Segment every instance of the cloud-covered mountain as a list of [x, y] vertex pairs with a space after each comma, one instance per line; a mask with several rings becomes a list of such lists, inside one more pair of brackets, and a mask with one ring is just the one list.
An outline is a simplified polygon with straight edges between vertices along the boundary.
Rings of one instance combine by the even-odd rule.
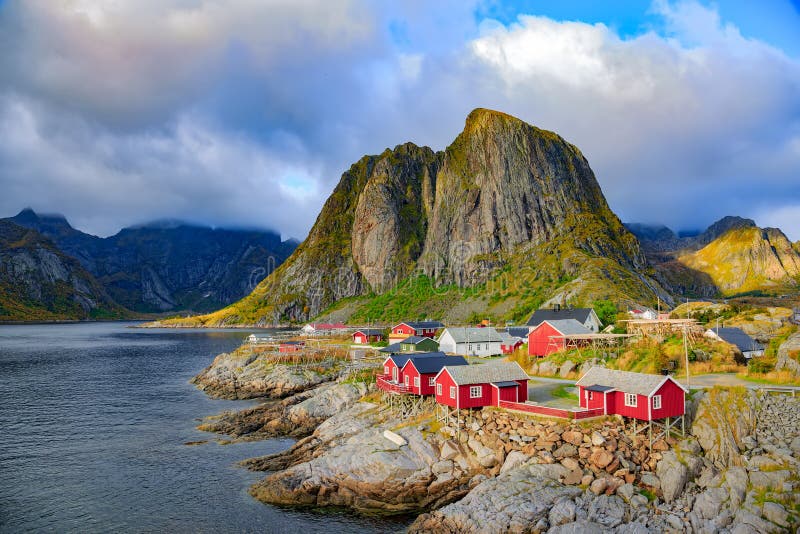
[[65, 254], [77, 259], [85, 270], [93, 275], [116, 303], [136, 312], [160, 312], [182, 310], [206, 311], [217, 309], [245, 296], [270, 272], [279, 266], [298, 244], [294, 241], [282, 241], [278, 234], [266, 231], [217, 229], [186, 224], [179, 221], [163, 221], [124, 229], [109, 238], [100, 238], [74, 229], [64, 217], [59, 215], [39, 215], [29, 208], [6, 221], [38, 231], [49, 239]]

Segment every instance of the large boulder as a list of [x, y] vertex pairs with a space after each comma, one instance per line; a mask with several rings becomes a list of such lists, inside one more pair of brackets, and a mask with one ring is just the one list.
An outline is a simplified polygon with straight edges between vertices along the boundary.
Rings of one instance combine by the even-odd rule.
[[705, 394], [699, 404], [691, 430], [705, 453], [705, 457], [714, 462], [721, 468], [744, 465], [744, 461], [740, 453], [741, 438], [752, 434], [756, 427], [758, 400], [754, 392], [739, 387], [726, 389], [713, 388]]
[[675, 451], [668, 451], [662, 454], [662, 458], [657, 464], [656, 473], [660, 481], [660, 485], [664, 500], [668, 503], [673, 501], [682, 494], [688, 479], [688, 469], [677, 457]]

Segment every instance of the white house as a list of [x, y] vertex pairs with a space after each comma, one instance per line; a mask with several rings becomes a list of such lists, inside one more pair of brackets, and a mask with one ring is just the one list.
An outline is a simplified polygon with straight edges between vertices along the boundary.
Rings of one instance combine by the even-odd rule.
[[748, 361], [752, 357], [763, 356], [765, 347], [760, 343], [756, 341], [739, 328], [731, 327], [723, 327], [721, 328], [712, 328], [707, 330], [704, 335], [705, 337], [728, 343], [736, 347]]
[[440, 351], [465, 356], [471, 356], [488, 357], [502, 354], [501, 346], [503, 339], [495, 329], [490, 327], [449, 327], [442, 332], [438, 340]]
[[266, 334], [251, 334], [247, 339], [249, 343], [254, 344], [270, 343], [275, 341], [275, 338], [270, 335]]
[[639, 307], [629, 310], [628, 314], [634, 319], [649, 320], [654, 320], [658, 319], [658, 313], [651, 309], [644, 307]]

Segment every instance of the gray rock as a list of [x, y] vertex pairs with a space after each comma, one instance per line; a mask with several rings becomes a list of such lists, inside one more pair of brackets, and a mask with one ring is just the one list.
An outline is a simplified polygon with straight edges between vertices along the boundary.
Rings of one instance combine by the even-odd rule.
[[548, 534], [604, 534], [608, 531], [604, 526], [594, 522], [584, 520], [580, 520], [575, 522], [555, 527], [548, 530]]
[[608, 484], [605, 478], [598, 478], [593, 481], [590, 486], [590, 491], [596, 495], [599, 495], [604, 492], [608, 485]]
[[453, 459], [460, 454], [458, 446], [453, 442], [448, 440], [444, 442], [441, 448], [440, 457], [444, 460], [449, 460]]
[[627, 502], [629, 502], [634, 494], [634, 488], [632, 484], [626, 483], [617, 488], [616, 493], [621, 497]]
[[568, 457], [576, 456], [578, 451], [577, 451], [576, 447], [568, 443], [565, 443], [553, 452], [553, 456], [558, 459]]
[[452, 460], [443, 460], [433, 464], [431, 467], [431, 471], [435, 474], [449, 473], [453, 470], [454, 464]]
[[554, 504], [550, 511], [548, 516], [550, 525], [553, 526], [557, 526], [572, 522], [575, 520], [576, 512], [576, 504], [570, 499], [564, 499]]
[[670, 503], [680, 496], [683, 491], [688, 479], [688, 468], [679, 461], [674, 451], [667, 451], [662, 454], [662, 458], [657, 465], [656, 473], [660, 480], [662, 493], [665, 501]]
[[749, 476], [750, 484], [755, 488], [776, 489], [780, 489], [785, 481], [789, 478], [790, 472], [786, 470], [763, 472], [765, 471], [750, 471]]
[[656, 489], [660, 489], [661, 485], [660, 479], [654, 474], [650, 472], [642, 472], [640, 476], [640, 480], [642, 484], [648, 486], [652, 487]]
[[762, 511], [762, 516], [766, 519], [780, 526], [785, 527], [789, 527], [788, 518], [788, 511], [781, 504], [767, 501], [763, 504]]
[[618, 526], [624, 521], [626, 514], [626, 505], [619, 497], [602, 495], [591, 501], [588, 512], [588, 519], [609, 528]]
[[694, 504], [693, 510], [700, 518], [707, 519], [714, 519], [719, 513], [723, 503], [727, 499], [728, 493], [724, 488], [709, 488], [696, 497]]
[[748, 476], [746, 470], [741, 467], [733, 467], [728, 469], [725, 475], [725, 480], [724, 485], [728, 490], [732, 507], [736, 510], [744, 500], [747, 491], [748, 481]]
[[500, 473], [503, 473], [518, 466], [523, 464], [529, 460], [529, 457], [523, 453], [519, 451], [514, 450], [514, 451], [509, 452], [501, 468]]
[[567, 359], [561, 366], [559, 370], [559, 374], [562, 378], [566, 378], [569, 374], [571, 372], [575, 369], [575, 363]]
[[645, 508], [648, 504], [648, 498], [640, 494], [636, 494], [631, 497], [630, 502], [631, 505], [637, 508]]
[[606, 441], [604, 437], [598, 432], [594, 431], [591, 436], [591, 442], [593, 446], [600, 446], [604, 445]]

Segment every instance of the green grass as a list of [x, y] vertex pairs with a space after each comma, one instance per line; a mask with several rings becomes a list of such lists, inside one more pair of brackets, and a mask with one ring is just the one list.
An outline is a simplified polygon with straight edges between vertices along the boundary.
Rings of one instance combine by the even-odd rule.
[[555, 388], [551, 393], [551, 395], [558, 398], [567, 399], [571, 400], [578, 401], [578, 397], [576, 393], [573, 392], [575, 388], [572, 386], [566, 384], [562, 384]]

